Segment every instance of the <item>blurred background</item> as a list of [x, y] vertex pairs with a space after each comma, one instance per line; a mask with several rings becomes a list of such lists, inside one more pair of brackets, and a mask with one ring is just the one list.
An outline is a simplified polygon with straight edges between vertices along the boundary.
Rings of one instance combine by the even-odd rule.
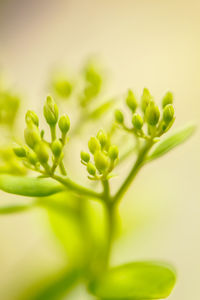
[[[120, 95], [130, 88], [140, 95], [144, 86], [148, 87], [157, 100], [161, 99], [167, 90], [171, 90], [175, 97], [176, 117], [175, 127], [183, 125], [189, 121], [195, 121], [199, 127], [200, 105], [200, 21], [199, 16], [200, 4], [198, 0], [185, 1], [173, 0], [124, 0], [99, 1], [95, 0], [62, 0], [58, 1], [46, 0], [0, 0], [0, 68], [12, 82], [14, 87], [23, 93], [23, 102], [18, 129], [22, 131], [24, 124], [23, 114], [29, 108], [39, 111], [48, 91], [47, 85], [49, 73], [56, 66], [66, 66], [76, 71], [90, 55], [98, 56], [108, 70], [109, 94]], [[142, 259], [158, 259], [168, 261], [175, 265], [178, 273], [178, 282], [169, 300], [178, 300], [199, 299], [200, 257], [200, 193], [199, 189], [200, 175], [200, 136], [199, 129], [187, 143], [143, 169], [120, 207], [124, 236], [115, 243], [112, 258], [113, 264]], [[65, 259], [62, 251], [45, 227], [46, 216], [43, 212], [39, 210], [28, 213], [0, 217], [0, 300], [15, 300], [18, 293], [36, 279], [59, 269]], [[19, 201], [25, 203], [31, 200], [0, 193], [0, 203]], [[89, 299], [81, 287], [71, 295], [71, 299]], [[79, 164], [78, 149], [73, 158]]]

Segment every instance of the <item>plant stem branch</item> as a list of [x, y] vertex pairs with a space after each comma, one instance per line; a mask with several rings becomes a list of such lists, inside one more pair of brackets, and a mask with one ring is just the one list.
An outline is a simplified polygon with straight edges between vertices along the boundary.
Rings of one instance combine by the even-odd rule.
[[124, 194], [127, 190], [129, 186], [137, 174], [139, 170], [140, 170], [144, 163], [145, 158], [148, 152], [153, 145], [155, 143], [151, 140], [148, 141], [147, 140], [144, 146], [141, 150], [135, 163], [127, 177], [124, 181], [119, 189], [113, 198], [113, 202], [115, 206], [120, 200]]
[[83, 195], [97, 199], [102, 201], [103, 197], [104, 198], [102, 193], [98, 193], [90, 189], [80, 185], [74, 182], [70, 179], [66, 177], [63, 177], [59, 175], [53, 174], [52, 177], [54, 179], [61, 183], [68, 188], [80, 195]]

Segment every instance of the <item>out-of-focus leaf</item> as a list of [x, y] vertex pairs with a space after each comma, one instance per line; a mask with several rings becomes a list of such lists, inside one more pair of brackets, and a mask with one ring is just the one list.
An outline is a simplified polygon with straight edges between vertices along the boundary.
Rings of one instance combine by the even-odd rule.
[[95, 280], [90, 284], [89, 289], [91, 293], [98, 297], [102, 299], [124, 299], [132, 299], [136, 300], [147, 299], [162, 299], [168, 297], [172, 290], [174, 286], [176, 280], [176, 276], [174, 270], [170, 267], [166, 265], [161, 263], [145, 262], [135, 262], [110, 269], [107, 273], [103, 274], [101, 278]]
[[41, 205], [46, 209], [50, 227], [56, 238], [63, 248], [70, 261], [76, 260], [80, 258], [84, 254], [83, 246], [84, 242], [83, 227], [81, 224], [81, 218], [79, 208], [79, 202], [76, 195], [72, 194], [68, 192], [64, 192], [56, 195], [50, 196], [50, 197], [39, 200]]
[[76, 268], [74, 269], [70, 269], [45, 279], [41, 280], [37, 283], [31, 288], [18, 298], [18, 300], [55, 300], [63, 299], [66, 294], [70, 291], [79, 280], [82, 274], [82, 270]]
[[106, 113], [116, 102], [116, 99], [112, 99], [102, 104], [96, 108], [91, 112], [89, 114], [89, 118], [91, 119], [95, 119], [99, 118], [102, 114]]
[[34, 197], [41, 197], [51, 195], [59, 192], [63, 190], [64, 188], [65, 187], [51, 179], [43, 178], [26, 177], [20, 176], [15, 176], [3, 174], [1, 174], [0, 177], [0, 189], [8, 193], [25, 196]]
[[192, 136], [196, 128], [196, 126], [192, 124], [193, 125], [190, 124], [178, 130], [170, 135], [162, 141], [158, 143], [154, 150], [153, 151], [149, 156], [147, 159], [148, 161], [156, 159], [162, 156], [177, 146], [181, 144], [186, 141], [186, 140]]
[[11, 206], [6, 206], [0, 207], [0, 215], [14, 214], [15, 213], [23, 212], [32, 208], [34, 206], [30, 205], [9, 205]]

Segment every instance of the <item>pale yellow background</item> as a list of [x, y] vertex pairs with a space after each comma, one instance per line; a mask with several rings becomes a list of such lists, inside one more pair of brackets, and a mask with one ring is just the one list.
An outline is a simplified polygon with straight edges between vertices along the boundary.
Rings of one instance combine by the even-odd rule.
[[[139, 94], [146, 85], [159, 100], [168, 89], [174, 91], [177, 120], [175, 127], [194, 119], [199, 126], [200, 108], [200, 1], [157, 0], [123, 1], [115, 0], [99, 1], [91, 0], [47, 1], [49, 0], [31, 1], [19, 1], [0, 1], [0, 65], [13, 80], [17, 87], [24, 92], [26, 101], [22, 110], [31, 107], [40, 110], [45, 94], [45, 87], [48, 71], [56, 64], [67, 64], [73, 68], [79, 66], [83, 60], [91, 54], [98, 54], [112, 72], [111, 76], [112, 80], [111, 92], [122, 94], [129, 86]], [[125, 227], [134, 220], [134, 212], [141, 217], [144, 223], [136, 220], [137, 231], [128, 234], [114, 247], [113, 264], [136, 259], [163, 259], [171, 262], [176, 266], [178, 273], [178, 283], [168, 300], [196, 300], [200, 299], [200, 161], [200, 135], [198, 130], [193, 138], [182, 147], [178, 148], [164, 158], [146, 167], [140, 174], [122, 206], [122, 216], [129, 212]], [[15, 294], [25, 282], [24, 278], [36, 278], [38, 273], [44, 272], [41, 266], [46, 265], [46, 272], [62, 265], [62, 252], [48, 236], [44, 228], [36, 220], [35, 213], [0, 218], [0, 300], [15, 300]], [[1, 202], [16, 201], [19, 197], [8, 197], [1, 193]], [[74, 299], [86, 299], [81, 289], [79, 294], [75, 294]]]

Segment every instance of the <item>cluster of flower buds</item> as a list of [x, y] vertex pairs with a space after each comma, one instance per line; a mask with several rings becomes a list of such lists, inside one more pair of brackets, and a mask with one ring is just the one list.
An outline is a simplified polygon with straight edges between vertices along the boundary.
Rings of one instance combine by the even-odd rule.
[[[52, 98], [48, 96], [44, 105], [43, 109], [43, 113], [46, 120], [50, 128], [51, 134], [51, 141], [49, 142], [44, 139], [44, 130], [40, 131], [39, 128], [39, 119], [36, 113], [32, 111], [27, 111], [25, 118], [26, 123], [26, 127], [24, 131], [24, 136], [26, 144], [25, 146], [18, 146], [14, 148], [14, 152], [18, 157], [22, 158], [27, 167], [31, 167], [39, 171], [42, 166], [44, 172], [48, 174], [53, 174], [55, 170], [62, 160], [63, 158], [63, 148], [65, 144], [67, 134], [70, 128], [70, 121], [68, 116], [64, 115], [59, 118], [59, 114], [57, 105]], [[57, 138], [56, 129], [57, 123], [60, 130], [61, 134], [60, 138]], [[50, 157], [52, 154], [52, 163], [49, 163]]]
[[154, 138], [159, 137], [170, 129], [175, 119], [174, 114], [173, 100], [173, 96], [171, 92], [166, 93], [166, 94], [162, 100], [162, 112], [156, 104], [148, 89], [144, 88], [140, 103], [137, 100], [135, 96], [130, 89], [126, 98], [126, 103], [132, 115], [132, 127], [129, 127], [125, 124], [124, 115], [121, 110], [115, 110], [115, 119], [118, 125], [127, 131], [134, 133], [138, 137], [146, 139], [150, 139]]
[[117, 146], [113, 145], [110, 144], [110, 141], [106, 133], [105, 133], [102, 129], [98, 132], [96, 137], [91, 137], [88, 143], [88, 147], [90, 152], [93, 157], [94, 164], [90, 159], [90, 154], [87, 152], [82, 151], [81, 154], [81, 163], [87, 167], [87, 170], [89, 174], [88, 178], [92, 180], [99, 180], [99, 179], [103, 180], [108, 179], [109, 176], [115, 165], [118, 158], [119, 152]]

